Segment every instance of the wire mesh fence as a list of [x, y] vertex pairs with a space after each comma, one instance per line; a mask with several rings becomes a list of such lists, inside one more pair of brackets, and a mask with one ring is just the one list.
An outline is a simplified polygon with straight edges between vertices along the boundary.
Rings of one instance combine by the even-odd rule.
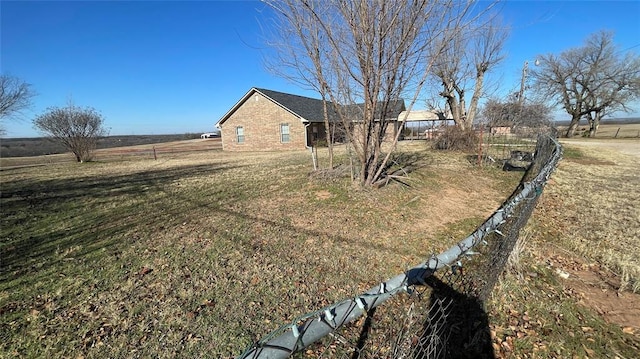
[[361, 294], [299, 317], [252, 345], [238, 358], [284, 358], [289, 357], [352, 358], [490, 358], [494, 356], [487, 314], [484, 310], [484, 304], [503, 270], [520, 232], [527, 222], [547, 181], [561, 157], [562, 149], [553, 134], [540, 134], [535, 142], [532, 161], [517, 188], [501, 207], [470, 235], [439, 255], [433, 255], [415, 267], [372, 288]]
[[472, 162], [476, 162], [483, 166], [493, 166], [512, 171], [525, 171], [532, 160], [536, 147], [536, 141], [539, 134], [549, 134], [554, 130], [553, 137], [556, 131], [549, 127], [531, 128], [526, 128], [514, 127], [509, 129], [510, 132], [498, 131], [493, 128], [484, 129], [477, 131], [480, 141], [476, 155]]

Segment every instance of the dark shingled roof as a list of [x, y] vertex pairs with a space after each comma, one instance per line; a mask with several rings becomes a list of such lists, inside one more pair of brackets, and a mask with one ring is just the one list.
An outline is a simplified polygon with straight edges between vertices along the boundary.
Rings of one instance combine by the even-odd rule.
[[[323, 105], [322, 100], [265, 89], [259, 88], [252, 88], [245, 96], [250, 94], [254, 90], [267, 97], [289, 111], [309, 122], [323, 122], [324, 118]], [[404, 100], [400, 99], [388, 115], [387, 118], [397, 119], [398, 115], [405, 110]], [[360, 116], [363, 104], [344, 106], [347, 113], [353, 113], [355, 118]], [[330, 121], [337, 121], [338, 117], [336, 112], [332, 103], [327, 102]], [[234, 111], [235, 107], [241, 105], [239, 101], [219, 122], [220, 125]]]
[[[256, 88], [256, 90], [293, 112], [305, 119], [311, 122], [320, 122], [324, 121], [323, 108], [322, 100], [284, 93], [266, 89]], [[328, 103], [328, 111], [334, 112], [330, 103]]]
[[[284, 93], [266, 89], [256, 88], [256, 90], [297, 114], [310, 122], [324, 122], [322, 100]], [[401, 112], [405, 110], [404, 100], [398, 100], [395, 105], [391, 109], [387, 117], [396, 119]], [[338, 118], [332, 104], [332, 103], [328, 102], [329, 119], [338, 120]], [[358, 105], [346, 106], [348, 112], [352, 111], [359, 114], [363, 104], [356, 104]]]

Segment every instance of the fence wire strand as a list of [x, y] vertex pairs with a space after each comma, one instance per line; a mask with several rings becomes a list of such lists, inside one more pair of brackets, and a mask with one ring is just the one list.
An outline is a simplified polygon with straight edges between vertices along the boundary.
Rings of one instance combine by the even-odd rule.
[[[498, 280], [515, 245], [520, 231], [526, 224], [548, 179], [556, 168], [562, 154], [562, 148], [553, 135], [541, 134], [537, 140], [534, 158], [518, 187], [502, 206], [470, 235], [440, 254], [429, 257], [425, 261], [401, 274], [386, 281], [353, 298], [349, 298], [313, 312], [302, 315], [250, 346], [239, 358], [284, 358], [307, 349], [304, 354], [314, 357], [349, 358], [494, 358], [487, 315], [484, 310], [484, 304]], [[380, 304], [392, 300], [394, 304], [379, 309]]]

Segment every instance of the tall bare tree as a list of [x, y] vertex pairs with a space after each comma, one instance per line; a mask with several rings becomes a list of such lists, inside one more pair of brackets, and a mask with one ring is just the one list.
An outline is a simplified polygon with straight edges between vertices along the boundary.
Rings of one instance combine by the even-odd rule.
[[35, 95], [31, 85], [16, 77], [6, 74], [2, 74], [0, 77], [0, 134], [4, 134], [4, 120], [14, 118], [24, 110], [30, 107], [32, 103], [32, 99]]
[[103, 116], [94, 109], [90, 107], [81, 108], [70, 102], [64, 107], [51, 107], [33, 120], [34, 127], [52, 138], [52, 139], [61, 143], [70, 151], [74, 154], [78, 162], [90, 161], [99, 138], [105, 135], [104, 120]]
[[541, 56], [540, 66], [532, 71], [532, 77], [534, 81], [534, 87], [541, 96], [553, 105], [560, 105], [571, 117], [571, 121], [565, 135], [572, 138], [581, 119], [586, 117], [590, 125], [590, 136], [595, 136], [601, 119], [604, 114], [610, 114], [617, 111], [630, 111], [629, 104], [636, 99], [640, 98], [640, 57], [632, 53], [622, 54], [618, 47], [613, 43], [613, 32], [601, 31], [589, 36], [583, 46], [567, 50], [558, 55], [550, 54]]
[[321, 27], [316, 26], [313, 13], [309, 11], [300, 11], [302, 7], [296, 7], [289, 3], [270, 2], [270, 6], [277, 9], [280, 16], [277, 20], [277, 25], [272, 28], [275, 32], [268, 42], [271, 47], [280, 50], [275, 52], [275, 56], [267, 57], [265, 61], [267, 68], [277, 75], [290, 80], [304, 87], [309, 87], [320, 94], [323, 106], [323, 115], [325, 131], [325, 138], [328, 148], [329, 168], [333, 168], [333, 146], [334, 140], [333, 136], [335, 127], [334, 117], [329, 115], [331, 110], [328, 98], [328, 91], [331, 73], [322, 65], [327, 62], [327, 53], [320, 50], [327, 47], [326, 38], [322, 36]]
[[[440, 94], [445, 100], [450, 111], [455, 124], [463, 129], [471, 129], [477, 113], [479, 100], [484, 96], [485, 75], [504, 59], [503, 49], [507, 34], [506, 29], [500, 25], [498, 18], [493, 17], [487, 22], [478, 22], [463, 28], [452, 29], [452, 33], [442, 37], [441, 41], [444, 48], [444, 56], [440, 56], [434, 66], [434, 74], [442, 87]], [[473, 91], [467, 108], [467, 91]]]
[[445, 39], [469, 23], [471, 3], [451, 0], [435, 1], [422, 0], [390, 1], [365, 0], [359, 1], [321, 0], [266, 0], [278, 15], [279, 34], [291, 34], [287, 40], [294, 46], [274, 49], [281, 52], [279, 58], [290, 58], [290, 75], [300, 79], [309, 86], [318, 90], [332, 108], [329, 112], [334, 114], [346, 130], [346, 137], [353, 147], [359, 166], [358, 182], [364, 185], [371, 185], [381, 178], [390, 154], [396, 146], [400, 130], [391, 141], [391, 149], [385, 155], [382, 151], [382, 143], [387, 133], [388, 119], [404, 102], [404, 98], [410, 99], [407, 108], [411, 108], [417, 99], [432, 64], [441, 53], [443, 41], [436, 43], [434, 39]]

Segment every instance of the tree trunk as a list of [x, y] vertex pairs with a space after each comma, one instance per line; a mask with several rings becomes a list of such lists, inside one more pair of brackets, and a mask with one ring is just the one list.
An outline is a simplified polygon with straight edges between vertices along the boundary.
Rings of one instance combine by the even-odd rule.
[[594, 123], [590, 125], [589, 137], [591, 138], [596, 137], [597, 130], [599, 126], [599, 124]]
[[325, 135], [326, 140], [328, 149], [329, 165], [328, 164], [329, 169], [333, 169], [333, 148], [331, 128], [328, 116], [328, 111], [326, 98], [325, 91], [324, 87], [323, 90], [322, 97], [324, 117]]
[[588, 116], [590, 128], [589, 133], [589, 137], [596, 137], [596, 135], [599, 125], [601, 117], [601, 114], [598, 112], [596, 112], [595, 117]]
[[573, 137], [577, 128], [579, 124], [580, 116], [579, 114], [573, 114], [572, 117], [570, 124], [565, 134], [567, 138], [569, 138]]
[[455, 125], [460, 127], [464, 129], [465, 127], [464, 119], [462, 118], [462, 114], [461, 107], [457, 100], [456, 96], [449, 92], [444, 92], [440, 94], [446, 98], [447, 105], [448, 105], [451, 112], [451, 115]]
[[476, 81], [473, 95], [470, 101], [469, 109], [465, 120], [466, 124], [471, 129], [477, 112], [478, 103], [483, 94], [484, 72], [485, 71], [477, 70]]

